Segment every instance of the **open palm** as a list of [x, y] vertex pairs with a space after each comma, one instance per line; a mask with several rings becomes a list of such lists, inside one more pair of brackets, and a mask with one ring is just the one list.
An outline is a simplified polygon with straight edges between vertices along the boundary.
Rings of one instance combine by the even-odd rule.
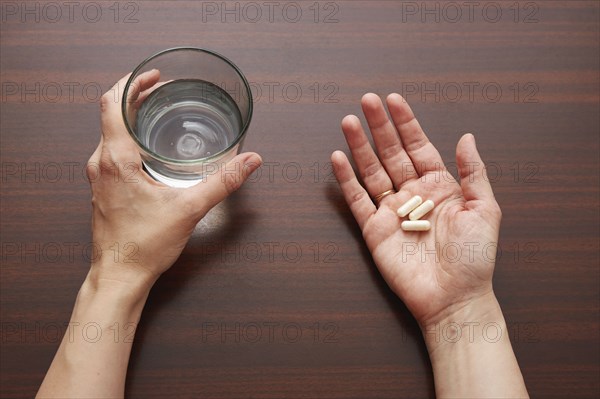
[[[399, 94], [392, 94], [386, 99], [391, 121], [379, 97], [368, 93], [362, 100], [362, 107], [377, 149], [377, 155], [369, 142], [357, 116], [348, 116], [341, 122], [344, 133], [364, 186], [360, 184], [345, 154], [339, 151], [333, 152], [332, 159], [337, 179], [377, 266], [390, 287], [405, 303], [421, 325], [434, 323], [473, 300], [492, 291], [492, 278], [501, 214], [486, 176], [484, 165], [476, 149], [474, 137], [467, 133], [458, 143], [456, 154], [460, 184], [448, 173], [438, 152], [425, 135], [409, 106]], [[400, 227], [402, 220], [396, 213], [397, 209], [414, 195], [433, 200], [437, 207], [422, 218], [431, 221], [431, 230], [424, 232], [405, 232]], [[371, 198], [393, 189], [398, 193], [385, 196], [378, 205]]]

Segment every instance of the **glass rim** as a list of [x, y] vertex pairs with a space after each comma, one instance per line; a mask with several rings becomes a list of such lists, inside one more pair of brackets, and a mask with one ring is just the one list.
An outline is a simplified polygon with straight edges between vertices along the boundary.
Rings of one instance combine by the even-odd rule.
[[[236, 64], [221, 54], [211, 50], [197, 47], [186, 47], [184, 46], [165, 49], [147, 58], [143, 61], [134, 69], [125, 86], [122, 98], [122, 106], [121, 106], [123, 121], [128, 132], [140, 149], [150, 156], [164, 163], [174, 165], [190, 165], [208, 163], [219, 158], [239, 144], [245, 136], [253, 116], [253, 97], [250, 85], [242, 72]], [[178, 51], [193, 51], [205, 53], [216, 57], [222, 60], [234, 69], [234, 70], [241, 79], [247, 91], [249, 101], [247, 115], [247, 120], [243, 125], [236, 139], [228, 146], [224, 149], [210, 156], [202, 158], [190, 160], [178, 160], [165, 157], [147, 148], [139, 139], [131, 127], [127, 115], [127, 93], [137, 74], [143, 67], [153, 60], [161, 56]]]

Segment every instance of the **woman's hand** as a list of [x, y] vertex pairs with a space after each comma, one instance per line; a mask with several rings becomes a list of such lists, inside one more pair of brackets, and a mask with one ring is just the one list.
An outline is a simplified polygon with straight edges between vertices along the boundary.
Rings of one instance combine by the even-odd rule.
[[[340, 151], [333, 152], [332, 159], [337, 179], [377, 266], [390, 287], [402, 299], [423, 328], [446, 319], [460, 309], [485, 297], [493, 296], [492, 280], [501, 214], [486, 176], [485, 168], [476, 148], [474, 137], [469, 134], [463, 136], [457, 146], [456, 155], [460, 184], [448, 172], [437, 150], [428, 139], [405, 100], [399, 94], [392, 94], [386, 99], [391, 121], [379, 97], [368, 93], [362, 100], [362, 107], [377, 149], [377, 155], [373, 150], [358, 118], [351, 115], [342, 120], [342, 128], [364, 186], [360, 184], [346, 156]], [[415, 195], [435, 201], [435, 208], [423, 218], [431, 221], [431, 230], [426, 232], [405, 232], [400, 227], [402, 220], [395, 212], [402, 204]], [[394, 188], [398, 193], [383, 197], [378, 207], [371, 198]]]
[[[204, 181], [188, 189], [171, 188], [155, 181], [142, 170], [141, 159], [136, 145], [126, 130], [121, 112], [121, 98], [128, 75], [117, 83], [101, 100], [101, 113], [102, 135], [99, 145], [89, 160], [87, 171], [91, 184], [93, 209], [92, 224], [93, 236], [96, 252], [90, 273], [96, 279], [116, 280], [127, 283], [150, 285], [175, 262], [186, 244], [194, 228], [210, 209], [240, 187], [247, 178], [263, 162], [256, 153], [240, 154], [226, 164], [220, 165], [217, 173], [212, 174]], [[133, 84], [129, 101], [140, 102], [159, 84], [160, 72], [154, 69], [139, 76]]]

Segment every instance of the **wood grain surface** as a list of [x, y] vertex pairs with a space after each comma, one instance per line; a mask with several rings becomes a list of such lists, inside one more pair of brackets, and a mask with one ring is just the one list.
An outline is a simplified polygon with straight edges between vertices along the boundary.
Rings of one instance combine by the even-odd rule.
[[[353, 1], [237, 2], [111, 0], [90, 2], [0, 2], [1, 154], [1, 318], [0, 397], [27, 398], [34, 396], [58, 346], [79, 287], [90, 265], [90, 191], [82, 171], [99, 138], [99, 95], [148, 56], [165, 48], [188, 45], [213, 49], [234, 60], [253, 84], [256, 112], [244, 148], [259, 152], [267, 163], [245, 187], [211, 212], [199, 225], [182, 256], [154, 287], [138, 327], [128, 375], [126, 396], [134, 398], [413, 398], [434, 396], [433, 379], [424, 343], [412, 316], [381, 279], [330, 171], [329, 156], [334, 149], [347, 149], [338, 124], [346, 113], [360, 113], [359, 98], [369, 90], [383, 96], [395, 91], [406, 96], [429, 136], [452, 168], [456, 143], [463, 132], [474, 132], [504, 215], [494, 285], [506, 318], [514, 347], [531, 396], [543, 398], [597, 398], [600, 394], [599, 299], [599, 3], [595, 1], [483, 1], [471, 7], [460, 2]], [[120, 340], [134, 331], [120, 328]]]

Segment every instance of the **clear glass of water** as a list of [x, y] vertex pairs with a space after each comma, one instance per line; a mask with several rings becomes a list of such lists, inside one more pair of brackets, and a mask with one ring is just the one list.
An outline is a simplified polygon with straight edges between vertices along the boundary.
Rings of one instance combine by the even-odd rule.
[[[217, 171], [220, 163], [228, 161], [239, 153], [251, 120], [253, 109], [252, 93], [247, 80], [237, 66], [220, 54], [204, 49], [189, 47], [180, 47], [163, 51], [145, 60], [134, 70], [125, 87], [122, 103], [122, 111], [125, 124], [130, 134], [138, 145], [145, 170], [158, 181], [174, 187], [189, 187], [201, 181], [206, 176]], [[143, 102], [127, 100], [137, 77], [156, 68], [160, 73], [160, 80], [143, 94], [146, 98]]]

